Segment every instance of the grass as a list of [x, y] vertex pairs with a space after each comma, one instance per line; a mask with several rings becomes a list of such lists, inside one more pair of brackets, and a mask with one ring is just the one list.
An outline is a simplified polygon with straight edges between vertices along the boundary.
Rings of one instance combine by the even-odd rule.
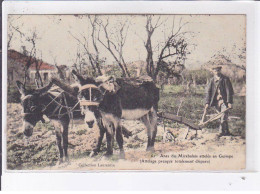
[[86, 134], [87, 130], [85, 129], [81, 129], [77, 131], [76, 130], [76, 135], [81, 135]]
[[[179, 108], [178, 115], [194, 121], [194, 123], [198, 123], [201, 119], [204, 110], [205, 86], [201, 85], [196, 87], [192, 87], [189, 91], [185, 90], [185, 86], [179, 85], [165, 85], [163, 91], [161, 91], [160, 96], [159, 107], [159, 111], [170, 112], [176, 115]], [[236, 135], [240, 135], [245, 138], [245, 127], [246, 101], [245, 97], [235, 96], [234, 95], [234, 99], [233, 109], [229, 112], [231, 116], [239, 117], [239, 119], [234, 119], [229, 122], [230, 131]], [[214, 132], [218, 130], [219, 124], [218, 120], [208, 124], [207, 127], [209, 131]], [[178, 128], [182, 126], [182, 125], [165, 119], [165, 125], [174, 128]], [[215, 114], [216, 112], [214, 108], [210, 108], [208, 114]]]

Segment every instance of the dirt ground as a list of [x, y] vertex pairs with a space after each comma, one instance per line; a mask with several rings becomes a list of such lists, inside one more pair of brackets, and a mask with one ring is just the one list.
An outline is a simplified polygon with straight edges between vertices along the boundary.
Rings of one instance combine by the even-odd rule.
[[[7, 136], [7, 169], [12, 170], [30, 170], [34, 169], [41, 170], [75, 170], [96, 169], [95, 164], [108, 164], [115, 165], [117, 169], [154, 169], [158, 170], [177, 169], [188, 170], [197, 169], [215, 169], [214, 166], [229, 162], [223, 169], [228, 169], [237, 165], [237, 169], [242, 169], [245, 164], [245, 156], [246, 144], [245, 140], [239, 136], [228, 136], [217, 138], [217, 134], [205, 129], [201, 131], [195, 136], [196, 132], [192, 130], [187, 134], [187, 129], [182, 126], [178, 128], [165, 128], [173, 134], [174, 138], [170, 141], [164, 142], [164, 127], [160, 121], [158, 125], [158, 131], [155, 144], [155, 153], [145, 152], [147, 138], [145, 128], [141, 121], [122, 121], [123, 126], [132, 131], [132, 136], [128, 138], [124, 138], [125, 160], [118, 159], [119, 152], [117, 144], [114, 142], [114, 155], [109, 159], [104, 156], [106, 147], [104, 138], [100, 154], [93, 158], [89, 158], [89, 154], [97, 142], [98, 130], [96, 126], [92, 129], [88, 129], [86, 125], [81, 121], [75, 121], [69, 130], [69, 147], [70, 163], [58, 164], [58, 151], [56, 145], [56, 141], [54, 129], [51, 123], [42, 124], [40, 121], [36, 126], [33, 135], [29, 138], [25, 138], [22, 132], [21, 106], [18, 104], [8, 104], [7, 111], [8, 109], [7, 128], [6, 134]], [[175, 154], [195, 154], [199, 155], [216, 154], [219, 158], [215, 162], [212, 168], [203, 167], [195, 165], [185, 166], [181, 167], [180, 164], [175, 164], [176, 168], [169, 165], [159, 166], [155, 167], [148, 164], [140, 168], [140, 161], [144, 159], [151, 161], [155, 159], [159, 160], [165, 157], [173, 156]], [[225, 155], [234, 155], [232, 160], [222, 160], [220, 154]], [[114, 168], [100, 168], [101, 170]]]

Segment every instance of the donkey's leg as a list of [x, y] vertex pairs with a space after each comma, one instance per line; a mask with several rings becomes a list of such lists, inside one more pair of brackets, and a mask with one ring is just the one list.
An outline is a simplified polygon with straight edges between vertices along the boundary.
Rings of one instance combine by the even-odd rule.
[[149, 115], [151, 127], [151, 143], [150, 145], [152, 150], [154, 150], [154, 144], [157, 132], [157, 114], [155, 110], [153, 109], [152, 109]]
[[147, 136], [148, 138], [147, 149], [145, 150], [150, 151], [151, 145], [152, 136], [151, 131], [151, 126], [149, 118], [149, 117], [148, 113], [147, 115], [143, 116], [141, 119], [146, 127], [147, 131]]
[[114, 134], [114, 127], [112, 123], [111, 123], [106, 127], [106, 131], [107, 147], [107, 151], [105, 155], [107, 156], [111, 156], [113, 154], [113, 150]]
[[100, 152], [100, 148], [101, 148], [102, 141], [104, 137], [105, 132], [105, 128], [103, 126], [99, 126], [99, 133], [98, 142], [96, 148], [94, 148], [92, 152], [91, 152], [89, 156], [92, 157], [96, 155]]
[[105, 155], [108, 156], [112, 155], [113, 153], [113, 135], [111, 133], [107, 132], [106, 132], [107, 146], [107, 151]]
[[67, 121], [62, 121], [63, 133], [62, 131], [63, 144], [63, 148], [65, 157], [65, 161], [69, 161], [68, 152], [67, 153], [68, 145], [68, 131], [69, 121], [65, 120]]
[[63, 161], [63, 155], [62, 140], [62, 135], [60, 131], [56, 130], [55, 132], [56, 136], [56, 140], [60, 156], [59, 163], [62, 163]]
[[54, 126], [55, 128], [56, 140], [60, 156], [59, 163], [62, 163], [63, 161], [63, 154], [62, 139], [61, 126], [59, 122], [55, 121], [53, 121]]
[[123, 159], [125, 158], [125, 154], [123, 146], [123, 142], [122, 129], [121, 125], [119, 125], [116, 130], [116, 138], [120, 151], [120, 158]]

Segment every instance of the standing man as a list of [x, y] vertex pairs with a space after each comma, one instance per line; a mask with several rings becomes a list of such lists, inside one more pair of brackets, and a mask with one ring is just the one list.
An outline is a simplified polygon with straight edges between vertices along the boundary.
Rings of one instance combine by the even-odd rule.
[[[206, 100], [204, 115], [209, 107], [214, 107], [216, 108], [218, 112], [224, 112], [221, 117], [220, 125], [219, 130], [219, 137], [222, 136], [226, 136], [231, 135], [228, 125], [228, 111], [226, 111], [227, 108], [231, 109], [232, 108], [233, 100], [233, 95], [234, 93], [232, 85], [229, 78], [225, 76], [221, 73], [222, 66], [218, 65], [216, 65], [211, 68], [211, 70], [214, 75], [215, 76], [211, 79], [209, 84], [206, 90]], [[202, 122], [204, 122], [204, 117], [203, 115]]]

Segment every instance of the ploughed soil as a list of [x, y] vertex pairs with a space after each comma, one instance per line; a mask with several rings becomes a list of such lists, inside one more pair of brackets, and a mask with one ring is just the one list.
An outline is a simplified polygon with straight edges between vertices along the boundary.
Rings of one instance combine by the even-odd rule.
[[[39, 170], [44, 169], [67, 170], [76, 169], [80, 170], [86, 168], [88, 161], [102, 161], [106, 160], [119, 161], [119, 150], [116, 141], [114, 144], [114, 154], [112, 158], [108, 159], [104, 156], [106, 149], [105, 138], [104, 138], [100, 153], [93, 159], [89, 157], [90, 152], [95, 146], [97, 142], [98, 130], [97, 125], [90, 129], [81, 121], [74, 121], [69, 130], [69, 147], [68, 151], [70, 156], [70, 163], [58, 164], [59, 155], [57, 147], [54, 127], [49, 121], [44, 124], [40, 122], [35, 126], [33, 134], [30, 138], [24, 137], [22, 127], [21, 104], [7, 104], [7, 128], [5, 132], [7, 142], [6, 146], [7, 160], [7, 170], [28, 170], [35, 169]], [[183, 124], [173, 128], [168, 127], [164, 128], [160, 120], [158, 126], [158, 131], [155, 144], [155, 153], [146, 152], [147, 137], [145, 128], [141, 121], [122, 121], [123, 126], [132, 132], [132, 136], [128, 138], [124, 137], [125, 161], [132, 162], [137, 162], [141, 159], [146, 159], [163, 154], [172, 153], [219, 153], [223, 150], [228, 153], [240, 153], [245, 154], [245, 140], [239, 136], [228, 136], [217, 138], [217, 131], [207, 130], [198, 131], [197, 136], [195, 131], [191, 130], [187, 135], [187, 129]], [[164, 130], [169, 130], [172, 134], [171, 139], [164, 138]]]

